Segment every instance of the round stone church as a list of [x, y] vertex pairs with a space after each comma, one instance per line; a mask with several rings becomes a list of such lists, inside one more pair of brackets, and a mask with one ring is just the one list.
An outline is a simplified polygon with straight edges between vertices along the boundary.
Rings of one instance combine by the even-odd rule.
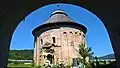
[[49, 61], [52, 64], [56, 64], [62, 62], [68, 65], [70, 65], [73, 61], [74, 58], [78, 58], [78, 52], [77, 52], [79, 44], [83, 43], [86, 44], [85, 37], [86, 31], [87, 33], [87, 28], [84, 26], [78, 23], [77, 23], [70, 18], [63, 10], [57, 10], [55, 11], [54, 11], [48, 19], [48, 20], [45, 21], [44, 24], [43, 24], [38, 27], [34, 29], [32, 33], [34, 37], [34, 62], [36, 65], [43, 64], [44, 64], [45, 61]]

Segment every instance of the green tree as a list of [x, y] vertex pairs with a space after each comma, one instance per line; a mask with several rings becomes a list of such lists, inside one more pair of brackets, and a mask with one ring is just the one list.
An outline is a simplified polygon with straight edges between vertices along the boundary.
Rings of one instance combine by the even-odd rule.
[[[92, 52], [92, 48], [90, 47], [91, 48], [86, 47], [86, 45], [82, 43], [79, 45], [78, 54], [79, 54], [79, 58], [78, 58], [80, 62], [84, 64], [86, 68], [90, 68], [90, 61], [88, 63], [86, 59], [88, 56], [89, 60], [90, 60], [90, 56], [91, 58], [94, 52]], [[81, 57], [82, 57], [82, 58], [81, 59]]]
[[33, 58], [33, 50], [10, 50], [9, 53], [8, 57], [9, 59], [20, 60], [20, 59], [23, 60], [32, 60]]

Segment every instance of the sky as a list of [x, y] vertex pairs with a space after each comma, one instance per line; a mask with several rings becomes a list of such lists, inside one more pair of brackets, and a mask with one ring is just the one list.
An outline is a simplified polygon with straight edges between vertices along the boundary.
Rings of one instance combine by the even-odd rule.
[[63, 12], [66, 12], [70, 18], [76, 22], [85, 26], [86, 27], [87, 27], [86, 39], [87, 45], [88, 47], [92, 47], [92, 51], [94, 52], [94, 56], [102, 56], [113, 53], [113, 51], [109, 37], [106, 29], [104, 25], [100, 19], [95, 15], [91, 12], [81, 7], [75, 6], [76, 5], [64, 4], [59, 4], [59, 7], [57, 6], [58, 4], [50, 4], [52, 5], [48, 5], [41, 8], [39, 8], [31, 13], [27, 16], [26, 16], [24, 20], [22, 20], [15, 30], [13, 34], [10, 46], [11, 51], [12, 50], [16, 49], [16, 50], [33, 49], [34, 45], [33, 40], [34, 42], [34, 38], [32, 34], [32, 30], [38, 26], [39, 26], [45, 22], [50, 16], [52, 12], [58, 9], [61, 9], [65, 11]]

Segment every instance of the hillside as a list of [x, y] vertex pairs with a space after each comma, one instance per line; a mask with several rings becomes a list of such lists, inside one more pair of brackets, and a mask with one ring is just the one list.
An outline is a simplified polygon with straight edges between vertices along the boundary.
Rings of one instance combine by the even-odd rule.
[[114, 54], [110, 54], [106, 55], [98, 58], [103, 59], [114, 59], [115, 58]]
[[33, 58], [33, 50], [10, 50], [9, 52], [8, 59], [21, 60], [32, 60]]
[[[115, 59], [115, 58], [114, 54], [110, 54], [103, 56], [97, 58], [100, 59]], [[94, 57], [90, 57], [90, 59], [94, 60], [96, 58]]]
[[[32, 60], [33, 58], [33, 50], [10, 50], [8, 59], [21, 60]], [[109, 54], [101, 57], [97, 57], [100, 59], [110, 59], [115, 58], [114, 54]], [[96, 59], [93, 57], [91, 57], [91, 59]]]

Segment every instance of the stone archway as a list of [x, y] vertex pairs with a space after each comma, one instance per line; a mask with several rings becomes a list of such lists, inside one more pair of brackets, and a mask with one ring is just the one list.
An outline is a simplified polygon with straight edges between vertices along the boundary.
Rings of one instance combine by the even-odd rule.
[[91, 0], [79, 0], [81, 1], [77, 0], [37, 0], [33, 1], [27, 0], [26, 1], [24, 0], [8, 1], [2, 0], [2, 2], [0, 2], [1, 7], [0, 20], [1, 20], [0, 27], [0, 39], [1, 37], [0, 42], [1, 40], [0, 47], [1, 45], [0, 52], [1, 53], [0, 60], [1, 60], [0, 63], [0, 68], [2, 68], [6, 67], [7, 63], [7, 59], [9, 48], [10, 43], [12, 35], [17, 26], [20, 22], [23, 19], [30, 13], [38, 8], [39, 8], [45, 5], [56, 3], [64, 3], [71, 4], [75, 5], [80, 6], [92, 12], [102, 20], [108, 32], [112, 45], [113, 49], [115, 53], [116, 61], [117, 59], [117, 65], [118, 63], [117, 67], [120, 68], [120, 64], [119, 66], [120, 60], [120, 53], [119, 55], [120, 49], [120, 45], [119, 47], [120, 43], [119, 41], [120, 39], [120, 25], [119, 21], [120, 23], [119, 17], [120, 19], [119, 11], [120, 13], [119, 4], [119, 0], [110, 0], [112, 1], [108, 0], [104, 1], [100, 0], [101, 1]]

